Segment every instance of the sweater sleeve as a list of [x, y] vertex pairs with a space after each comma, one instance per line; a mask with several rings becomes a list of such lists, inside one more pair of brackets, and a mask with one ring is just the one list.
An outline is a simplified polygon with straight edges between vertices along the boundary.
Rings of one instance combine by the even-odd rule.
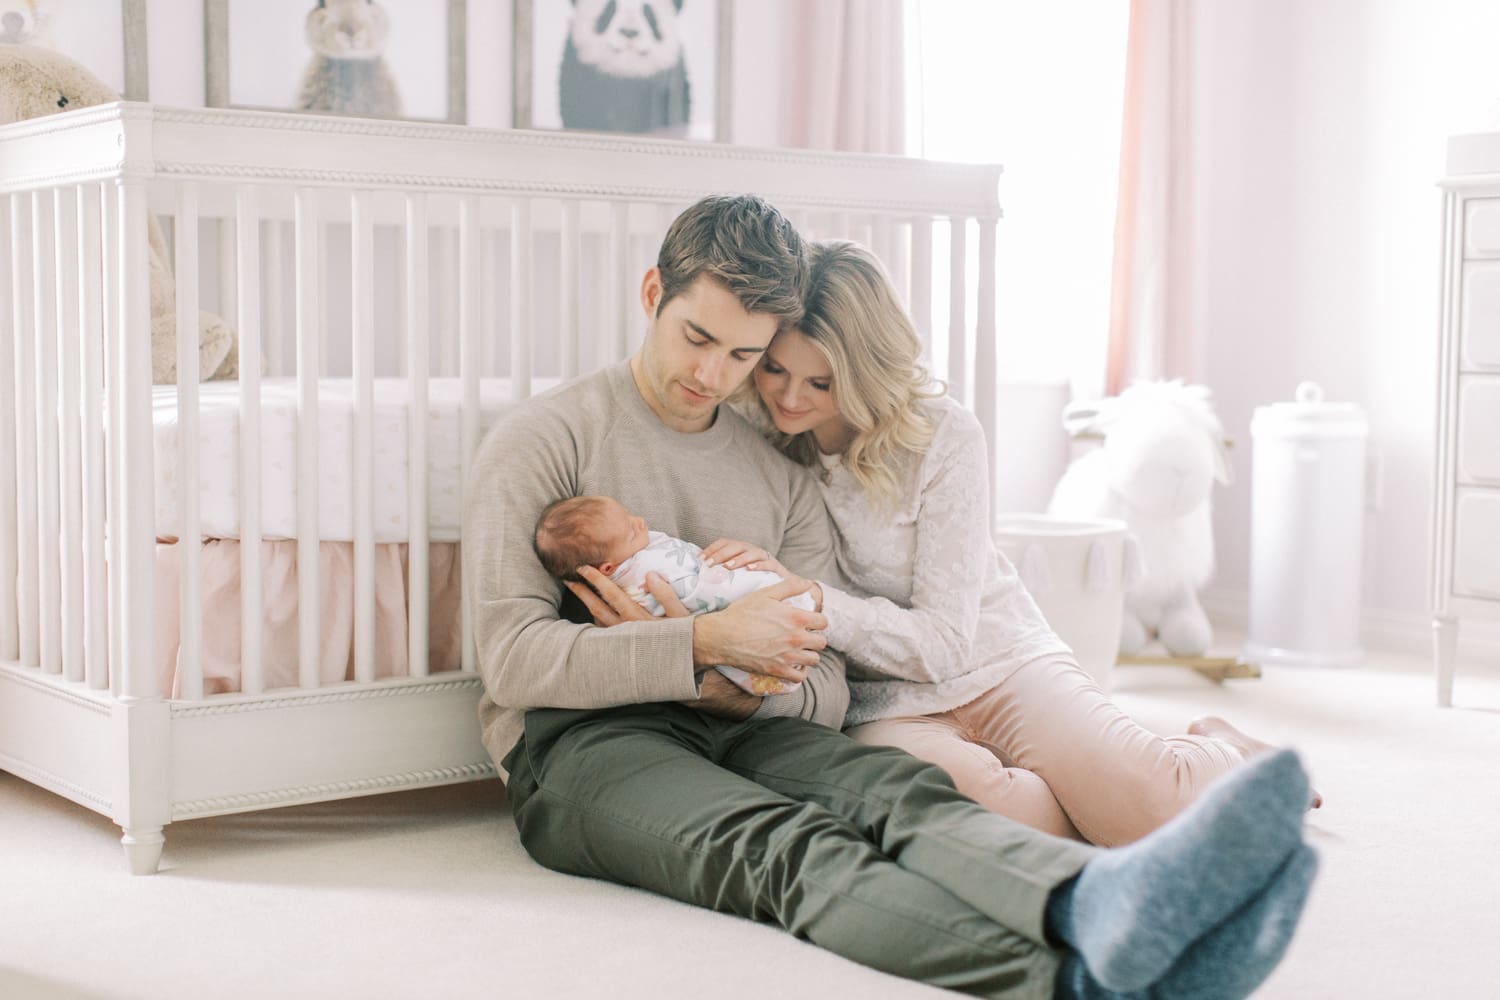
[[978, 625], [987, 561], [996, 559], [988, 527], [989, 517], [987, 494], [988, 468], [982, 428], [968, 411], [955, 410], [942, 422], [914, 486], [919, 492], [910, 608], [882, 597], [857, 597], [835, 586], [824, 585], [824, 607], [830, 619], [829, 640], [857, 666], [885, 678], [934, 683], [960, 676], [972, 669], [973, 644]]
[[698, 697], [692, 661], [692, 619], [683, 618], [621, 624], [609, 630], [560, 618], [561, 586], [544, 571], [533, 547], [534, 524], [548, 502], [575, 494], [579, 459], [576, 441], [549, 412], [516, 413], [493, 428], [478, 451], [465, 507], [463, 543], [464, 583], [472, 608], [479, 669], [488, 695], [499, 706], [515, 709], [547, 707], [586, 709]]
[[[810, 580], [843, 580], [835, 561], [833, 530], [827, 511], [812, 479], [804, 470], [797, 469], [793, 481], [793, 495], [788, 526], [776, 558], [790, 570]], [[843, 654], [834, 649], [830, 639], [830, 646], [820, 653], [819, 664], [810, 670], [802, 684], [786, 694], [765, 697], [753, 717], [797, 716], [831, 728], [841, 729], [849, 702]]]

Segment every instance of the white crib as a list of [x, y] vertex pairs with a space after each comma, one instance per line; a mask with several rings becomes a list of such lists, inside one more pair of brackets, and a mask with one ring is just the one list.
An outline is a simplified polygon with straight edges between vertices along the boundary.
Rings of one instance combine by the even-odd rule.
[[[131, 872], [155, 871], [170, 821], [489, 777], [494, 771], [477, 737], [479, 685], [466, 610], [439, 628], [433, 565], [455, 566], [456, 503], [483, 428], [500, 410], [549, 384], [628, 356], [642, 332], [637, 286], [671, 217], [705, 193], [755, 191], [785, 209], [809, 235], [854, 237], [876, 249], [906, 296], [938, 373], [976, 410], [995, 441], [995, 246], [999, 168], [633, 139], [117, 103], [0, 127], [0, 281], [0, 767], [112, 818], [120, 827]], [[177, 291], [179, 385], [152, 386], [147, 231], [153, 213], [170, 234]], [[198, 385], [195, 337], [200, 304], [221, 314], [240, 339], [239, 381]], [[238, 615], [205, 623], [205, 604], [229, 594]], [[348, 619], [349, 662], [324, 626]], [[293, 558], [298, 576], [273, 579], [280, 558]], [[208, 558], [228, 538], [228, 563]], [[204, 667], [228, 656], [229, 674]], [[440, 657], [432, 637], [453, 635]]]

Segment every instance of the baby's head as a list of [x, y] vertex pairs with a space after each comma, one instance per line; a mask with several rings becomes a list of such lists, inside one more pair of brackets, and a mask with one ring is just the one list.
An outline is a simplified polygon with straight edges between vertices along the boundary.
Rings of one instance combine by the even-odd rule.
[[580, 566], [591, 565], [607, 576], [613, 573], [622, 562], [648, 545], [648, 533], [644, 519], [633, 515], [621, 504], [612, 498], [599, 496], [580, 496], [554, 502], [544, 510], [537, 523], [534, 541], [535, 549], [545, 569], [556, 578], [564, 580], [580, 580], [577, 571]]

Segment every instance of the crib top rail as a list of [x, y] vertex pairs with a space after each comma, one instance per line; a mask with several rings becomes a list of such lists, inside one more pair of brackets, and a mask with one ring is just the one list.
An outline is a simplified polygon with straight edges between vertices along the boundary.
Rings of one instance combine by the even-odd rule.
[[264, 183], [304, 186], [567, 197], [681, 204], [712, 193], [753, 191], [778, 204], [805, 209], [998, 219], [1000, 166], [934, 162], [900, 157], [773, 149], [595, 134], [496, 129], [234, 109], [180, 109], [135, 102], [118, 102], [0, 127], [0, 193], [123, 177]]

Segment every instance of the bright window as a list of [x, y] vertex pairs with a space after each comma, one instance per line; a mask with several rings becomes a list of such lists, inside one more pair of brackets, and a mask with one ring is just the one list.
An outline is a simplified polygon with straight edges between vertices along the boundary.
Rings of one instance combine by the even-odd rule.
[[[1000, 196], [1004, 214], [997, 237], [997, 350], [1003, 378], [1070, 379], [1078, 392], [1097, 392], [1102, 382], [1108, 323], [1128, 12], [1128, 0], [1073, 0], [1063, 3], [1028, 0], [907, 0], [908, 153], [938, 159], [1004, 164]], [[934, 330], [946, 330], [946, 297], [936, 294]], [[933, 240], [940, 267], [947, 246]]]

